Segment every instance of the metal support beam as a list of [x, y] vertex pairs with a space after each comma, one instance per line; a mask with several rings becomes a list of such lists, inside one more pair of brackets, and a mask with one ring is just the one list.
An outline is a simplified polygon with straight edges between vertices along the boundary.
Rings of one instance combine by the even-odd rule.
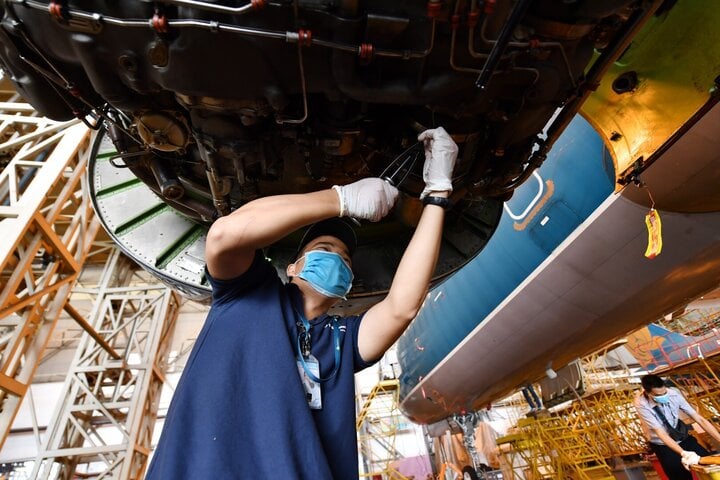
[[111, 282], [119, 277], [115, 271], [119, 253], [111, 255], [97, 290], [97, 295], [89, 322], [90, 330], [96, 334], [84, 333], [65, 381], [63, 399], [58, 406], [48, 427], [43, 447], [36, 461], [31, 479], [71, 479], [91, 471], [98, 477], [119, 480], [142, 479], [147, 465], [160, 397], [172, 335], [179, 308], [179, 299], [171, 290], [159, 285], [134, 285], [130, 287], [114, 287]]
[[114, 358], [118, 360], [122, 358], [92, 327], [78, 311], [68, 303], [65, 303], [64, 309], [93, 339], [107, 352]]
[[0, 321], [0, 448], [3, 444], [55, 326], [99, 228], [87, 193], [85, 170], [89, 153], [89, 130], [78, 122], [56, 122], [39, 116], [25, 103], [19, 103], [16, 93], [2, 89], [0, 93], [0, 192]]

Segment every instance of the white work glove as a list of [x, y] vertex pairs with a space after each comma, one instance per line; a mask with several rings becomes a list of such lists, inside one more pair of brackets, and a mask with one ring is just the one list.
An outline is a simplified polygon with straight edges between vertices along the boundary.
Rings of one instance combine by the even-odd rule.
[[387, 182], [379, 178], [366, 178], [356, 182], [342, 186], [335, 186], [331, 187], [338, 193], [340, 204], [340, 216], [369, 220], [375, 222], [380, 220], [390, 211], [398, 197], [398, 190]]
[[686, 469], [690, 470], [690, 465], [697, 465], [699, 462], [701, 457], [697, 453], [690, 451], [683, 451], [681, 455], [681, 462]]
[[432, 191], [442, 192], [441, 191], [452, 192], [452, 176], [453, 170], [458, 153], [458, 147], [446, 131], [441, 127], [424, 131], [418, 136], [418, 140], [424, 143], [425, 156], [426, 158], [423, 170], [423, 178], [425, 182], [425, 188], [419, 197], [422, 199]]

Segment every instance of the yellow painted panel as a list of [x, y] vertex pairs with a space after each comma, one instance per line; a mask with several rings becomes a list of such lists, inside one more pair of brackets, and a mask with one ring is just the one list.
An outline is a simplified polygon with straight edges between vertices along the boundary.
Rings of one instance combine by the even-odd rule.
[[[596, 92], [591, 95], [581, 111], [605, 138], [616, 164], [616, 174], [619, 175], [640, 157], [646, 159], [654, 152], [674, 133], [708, 100], [716, 78], [720, 73], [720, 8], [709, 7], [710, 2], [702, 0], [680, 0], [672, 9], [649, 21], [620, 59], [608, 72]], [[630, 92], [619, 94], [612, 90], [612, 83], [621, 75], [632, 71], [636, 72], [638, 80], [636, 88]]]

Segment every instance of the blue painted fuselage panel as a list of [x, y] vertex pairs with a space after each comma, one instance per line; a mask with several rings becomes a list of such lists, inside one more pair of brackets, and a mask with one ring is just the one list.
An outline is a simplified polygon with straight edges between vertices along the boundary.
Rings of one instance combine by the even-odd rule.
[[[483, 250], [466, 265], [430, 292], [419, 314], [398, 342], [398, 358], [402, 368], [401, 383], [401, 394], [403, 398], [509, 295], [612, 193], [614, 184], [614, 170], [612, 160], [600, 137], [585, 119], [577, 116], [556, 143], [541, 168], [518, 189], [507, 203], [496, 231]], [[498, 338], [491, 340], [500, 344], [503, 339]]]

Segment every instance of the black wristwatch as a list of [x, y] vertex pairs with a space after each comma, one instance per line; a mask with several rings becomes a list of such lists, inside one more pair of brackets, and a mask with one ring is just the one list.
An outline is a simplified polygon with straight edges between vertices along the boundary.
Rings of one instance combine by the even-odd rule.
[[422, 200], [423, 205], [434, 205], [439, 206], [446, 210], [452, 209], [453, 205], [449, 198], [440, 197], [427, 195]]

